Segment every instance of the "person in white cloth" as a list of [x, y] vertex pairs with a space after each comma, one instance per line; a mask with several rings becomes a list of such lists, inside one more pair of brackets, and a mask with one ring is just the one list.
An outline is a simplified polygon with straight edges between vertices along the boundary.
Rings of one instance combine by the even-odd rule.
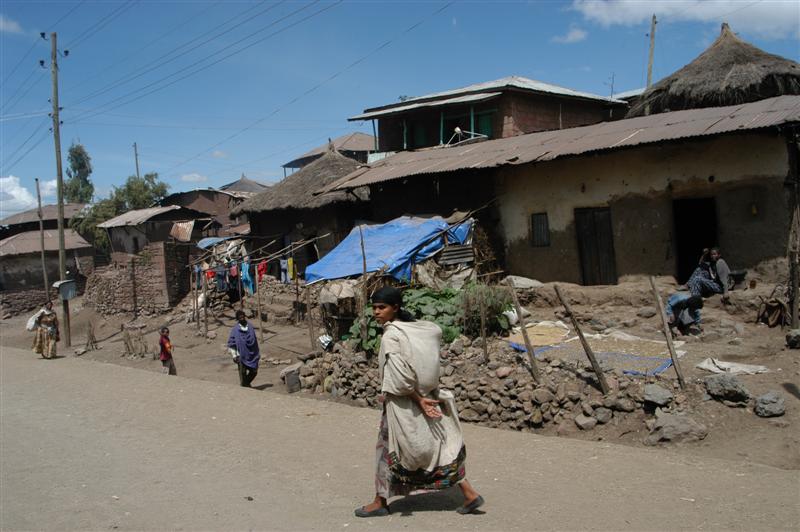
[[465, 478], [465, 448], [454, 397], [451, 392], [439, 389], [441, 329], [436, 324], [426, 321], [415, 321], [409, 313], [402, 309], [402, 293], [395, 288], [383, 287], [372, 295], [373, 314], [376, 320], [383, 328], [379, 357], [379, 366], [382, 384], [383, 408], [376, 452], [375, 500], [355, 510], [356, 517], [373, 517], [389, 515], [388, 498], [398, 495], [407, 495], [448, 488], [458, 485], [464, 497], [464, 504], [457, 509], [457, 513], [470, 514], [483, 505], [484, 500]]

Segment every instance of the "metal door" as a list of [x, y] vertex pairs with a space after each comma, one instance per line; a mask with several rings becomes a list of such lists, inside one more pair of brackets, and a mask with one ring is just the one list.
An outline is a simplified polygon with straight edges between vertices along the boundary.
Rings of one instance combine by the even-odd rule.
[[617, 284], [617, 278], [610, 208], [582, 208], [575, 210], [575, 221], [582, 275], [584, 285]]

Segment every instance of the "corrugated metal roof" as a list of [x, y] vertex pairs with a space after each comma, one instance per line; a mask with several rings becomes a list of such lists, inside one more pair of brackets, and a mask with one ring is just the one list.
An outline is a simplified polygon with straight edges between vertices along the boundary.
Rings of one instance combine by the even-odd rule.
[[481, 93], [422, 102], [418, 103], [408, 104], [409, 99], [401, 105], [382, 110], [370, 111], [348, 118], [349, 121], [366, 120], [405, 112], [417, 109], [467, 103], [474, 103], [488, 100], [500, 96], [502, 92], [483, 92]]
[[561, 130], [541, 132], [459, 146], [400, 152], [371, 165], [361, 168], [315, 193], [339, 191], [420, 174], [430, 174], [477, 168], [487, 168], [552, 160], [562, 157], [686, 138], [760, 129], [800, 121], [800, 96], [782, 96], [757, 102], [734, 106], [698, 109], [660, 114]]
[[170, 236], [181, 242], [190, 242], [195, 222], [193, 219], [192, 221], [178, 222], [173, 223], [173, 225], [170, 231]]
[[[499, 79], [471, 85], [456, 89], [411, 98], [404, 101], [382, 106], [366, 109], [361, 116], [371, 115], [376, 116], [376, 112], [388, 111], [382, 114], [389, 114], [389, 110], [397, 113], [397, 108], [419, 103], [423, 101], [438, 100], [438, 104], [442, 105], [442, 99], [467, 94], [491, 91], [501, 91], [507, 89], [517, 89], [540, 93], [584, 99], [601, 101], [623, 105], [627, 102], [590, 93], [579, 91], [519, 76], [510, 76]], [[348, 120], [362, 119], [357, 116]], [[437, 105], [437, 102], [433, 101], [432, 105]]]
[[[11, 225], [34, 222], [39, 222], [37, 207], [5, 218], [0, 221], [0, 225]], [[64, 215], [66, 221], [71, 218], [77, 213], [85, 207], [85, 204], [79, 203], [64, 203]], [[54, 220], [58, 218], [57, 204], [42, 205], [43, 216], [43, 220]]]
[[[30, 253], [37, 253], [41, 251], [40, 234], [39, 230], [19, 233], [0, 241], [0, 257]], [[65, 249], [69, 250], [93, 247], [88, 242], [81, 237], [78, 233], [71, 229], [64, 229], [65, 245]], [[44, 237], [45, 251], [58, 251], [59, 247], [58, 230], [44, 230]]]
[[[340, 152], [346, 151], [359, 152], [371, 152], [375, 150], [375, 137], [361, 132], [356, 132], [338, 137], [332, 140], [335, 149]], [[281, 166], [285, 168], [300, 168], [325, 154], [328, 150], [329, 145], [327, 143], [317, 147], [294, 159]]]
[[133, 226], [141, 224], [158, 215], [171, 211], [183, 208], [174, 204], [160, 207], [153, 207], [144, 209], [132, 210], [97, 225], [97, 227], [104, 228], [108, 228], [124, 226]]

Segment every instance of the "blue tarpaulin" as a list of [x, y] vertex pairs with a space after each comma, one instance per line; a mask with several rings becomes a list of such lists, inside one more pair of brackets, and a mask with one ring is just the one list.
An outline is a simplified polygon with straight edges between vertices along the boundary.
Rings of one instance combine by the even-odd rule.
[[[367, 272], [374, 272], [383, 268], [385, 272], [399, 280], [410, 280], [412, 265], [426, 260], [443, 248], [445, 234], [448, 244], [466, 244], [470, 239], [473, 220], [469, 219], [452, 228], [442, 217], [418, 218], [404, 216], [383, 224], [360, 226], [363, 233]], [[306, 267], [305, 278], [307, 282], [343, 278], [363, 274], [363, 268], [360, 231], [357, 225], [340, 244], [319, 261]]]
[[197, 247], [204, 249], [214, 246], [219, 243], [237, 237], [208, 237], [202, 239], [197, 243]]

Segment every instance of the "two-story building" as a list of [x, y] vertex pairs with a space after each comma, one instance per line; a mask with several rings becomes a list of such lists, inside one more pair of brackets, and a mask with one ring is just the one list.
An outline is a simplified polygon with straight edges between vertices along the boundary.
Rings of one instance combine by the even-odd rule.
[[624, 117], [628, 105], [625, 101], [574, 90], [519, 76], [511, 76], [456, 89], [410, 98], [390, 104], [366, 109], [360, 114], [349, 118], [350, 121], [373, 121], [373, 127], [377, 134], [377, 152], [395, 152], [449, 144], [473, 138], [505, 138], [527, 133], [576, 127]]

